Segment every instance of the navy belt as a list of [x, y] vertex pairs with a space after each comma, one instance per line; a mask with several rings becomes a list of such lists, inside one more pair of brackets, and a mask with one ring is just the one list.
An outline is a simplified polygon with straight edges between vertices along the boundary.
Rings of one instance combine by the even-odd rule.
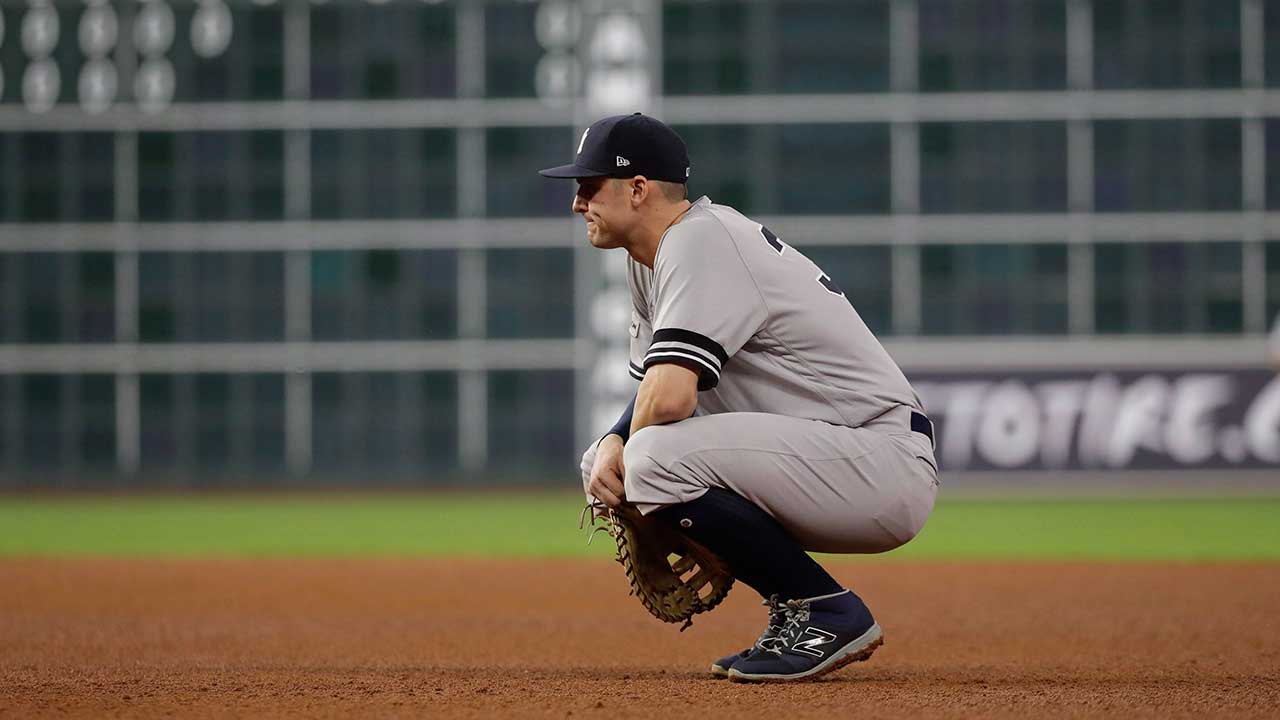
[[910, 420], [910, 426], [912, 431], [917, 432], [924, 435], [930, 439], [932, 445], [934, 441], [933, 426], [931, 421], [923, 414], [912, 410]]

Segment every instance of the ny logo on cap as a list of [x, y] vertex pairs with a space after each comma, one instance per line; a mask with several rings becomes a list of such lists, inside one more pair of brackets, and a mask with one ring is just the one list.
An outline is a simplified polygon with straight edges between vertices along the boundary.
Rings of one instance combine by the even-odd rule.
[[621, 156], [616, 156], [616, 163], [618, 167], [623, 167], [628, 166], [631, 164], [629, 160]]
[[589, 126], [584, 132], [581, 137], [579, 145], [577, 149], [577, 154], [581, 154], [586, 139], [590, 130]]

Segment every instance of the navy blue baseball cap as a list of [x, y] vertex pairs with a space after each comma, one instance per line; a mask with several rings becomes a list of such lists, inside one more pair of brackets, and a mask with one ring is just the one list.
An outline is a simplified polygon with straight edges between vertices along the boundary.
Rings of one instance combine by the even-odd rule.
[[583, 134], [573, 163], [538, 171], [544, 177], [573, 179], [592, 177], [629, 178], [642, 175], [649, 179], [677, 183], [687, 183], [690, 168], [686, 144], [676, 132], [659, 120], [638, 112], [633, 114], [607, 117], [592, 124]]

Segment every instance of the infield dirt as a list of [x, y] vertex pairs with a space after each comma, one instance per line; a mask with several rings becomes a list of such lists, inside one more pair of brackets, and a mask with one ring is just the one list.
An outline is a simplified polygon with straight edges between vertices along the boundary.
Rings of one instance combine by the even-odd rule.
[[712, 658], [749, 645], [762, 626], [763, 611], [749, 588], [737, 587], [723, 606], [684, 633], [650, 618], [627, 593], [619, 567], [606, 560], [538, 561], [392, 559], [148, 560], [0, 559], [0, 717], [551, 717], [559, 718], [1058, 717], [1275, 717], [1280, 714], [1280, 564], [1144, 564], [851, 561], [832, 564], [837, 577], [863, 594], [885, 630], [886, 644], [872, 658], [813, 683], [763, 686], [730, 684], [705, 672]]

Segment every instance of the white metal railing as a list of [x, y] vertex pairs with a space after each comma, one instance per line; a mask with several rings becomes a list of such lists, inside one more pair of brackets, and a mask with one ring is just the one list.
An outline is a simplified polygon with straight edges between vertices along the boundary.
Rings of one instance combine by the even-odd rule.
[[[1116, 90], [1076, 90], [938, 93], [770, 94], [727, 96], [664, 96], [660, 101], [663, 119], [677, 125], [1025, 121], [1252, 118], [1280, 115], [1280, 89], [1244, 88], [1240, 89]], [[279, 100], [273, 101], [176, 103], [157, 115], [123, 103], [97, 115], [89, 115], [76, 105], [65, 103], [36, 115], [19, 105], [0, 105], [0, 131], [184, 131], [372, 129], [526, 127], [574, 127], [572, 107], [536, 99], [452, 98], [387, 100]]]
[[[0, 345], [0, 374], [50, 373], [57, 374], [106, 373], [270, 373], [546, 370], [589, 368], [595, 359], [595, 344], [591, 339], [465, 340], [433, 341], [269, 342], [258, 343], [90, 344]], [[1001, 336], [891, 337], [884, 340], [885, 347], [904, 368], [917, 371], [993, 368], [1020, 370], [1039, 368], [1117, 368], [1254, 367], [1266, 364], [1266, 342], [1263, 336], [1127, 336]]]
[[944, 371], [962, 369], [987, 369], [1016, 370], [1077, 368], [1142, 369], [1154, 370], [1202, 366], [1208, 368], [1243, 368], [1264, 366], [1267, 361], [1265, 337], [1259, 336], [1172, 336], [1126, 335], [1078, 337], [982, 336], [885, 338], [884, 345], [899, 364], [909, 371]]
[[0, 345], [0, 373], [228, 373], [313, 372], [462, 371], [570, 369], [582, 366], [592, 357], [590, 340], [560, 339], [499, 340], [459, 340], [324, 342], [80, 344]]
[[[585, 244], [578, 221], [567, 218], [522, 218], [514, 219], [472, 219], [168, 223], [0, 224], [0, 252], [159, 251], [249, 251], [515, 248], [571, 248]], [[1280, 212], [1248, 211], [1236, 212], [967, 214], [951, 215], [766, 215], [757, 217], [795, 246], [1131, 242], [1224, 242], [1280, 237]]]

